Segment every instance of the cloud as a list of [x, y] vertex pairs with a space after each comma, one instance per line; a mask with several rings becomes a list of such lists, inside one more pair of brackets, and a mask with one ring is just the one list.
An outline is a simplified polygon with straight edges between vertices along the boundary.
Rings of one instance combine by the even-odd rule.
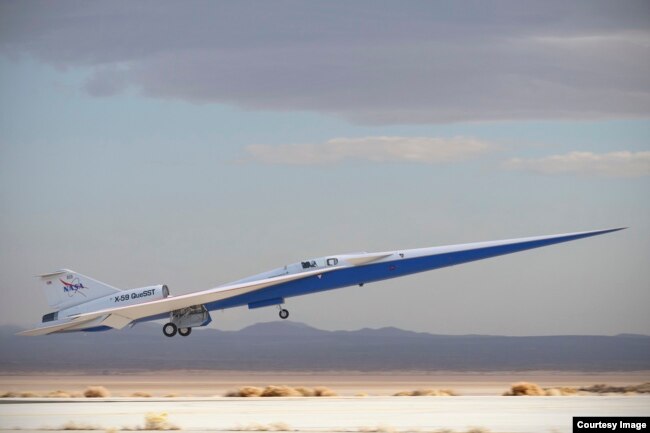
[[268, 164], [306, 165], [339, 163], [345, 160], [358, 160], [374, 162], [411, 162], [431, 164], [456, 162], [472, 158], [489, 151], [494, 147], [487, 143], [474, 138], [457, 137], [449, 138], [378, 136], [376, 137], [350, 138], [335, 138], [319, 144], [285, 144], [276, 146], [266, 145], [249, 145], [245, 149], [249, 157], [253, 160]]
[[515, 170], [524, 170], [547, 174], [579, 174], [618, 177], [637, 177], [650, 175], [650, 151], [632, 152], [626, 151], [598, 154], [590, 152], [579, 152], [575, 151], [562, 155], [554, 155], [537, 159], [512, 158], [504, 163], [504, 167]]
[[84, 86], [87, 93], [93, 96], [100, 97], [112, 96], [125, 90], [128, 86], [128, 81], [124, 75], [125, 72], [113, 66], [102, 67], [97, 68], [93, 75], [89, 77]]
[[614, 3], [607, 1], [539, 2], [508, 0], [494, 3], [337, 1], [303, 2], [295, 1], [179, 2], [171, 1], [83, 2], [62, 0], [53, 8], [49, 2], [1, 2], [0, 7], [0, 53], [31, 55], [56, 66], [90, 68], [93, 73], [85, 87], [94, 96], [109, 96], [128, 88], [139, 89], [144, 96], [197, 102], [230, 104], [248, 109], [313, 111], [367, 124], [430, 123], [524, 119], [600, 119], [644, 117], [650, 114], [650, 46], [650, 8], [645, 0]]

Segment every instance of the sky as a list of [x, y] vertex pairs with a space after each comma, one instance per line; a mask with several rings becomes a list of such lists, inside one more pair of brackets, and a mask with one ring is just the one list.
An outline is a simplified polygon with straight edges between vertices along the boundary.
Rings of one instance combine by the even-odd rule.
[[[392, 326], [431, 333], [521, 335], [650, 333], [650, 4], [646, 1], [463, 1], [275, 1], [121, 1], [1, 1], [0, 9], [0, 324], [30, 326], [49, 310], [35, 275], [67, 267], [123, 289], [165, 283], [175, 295], [196, 291], [307, 258], [356, 251], [380, 251], [502, 239], [615, 227], [630, 227], [621, 232], [383, 282], [286, 300], [292, 319], [328, 330]], [[256, 322], [277, 320], [277, 308], [213, 311], [212, 327], [235, 330]]]

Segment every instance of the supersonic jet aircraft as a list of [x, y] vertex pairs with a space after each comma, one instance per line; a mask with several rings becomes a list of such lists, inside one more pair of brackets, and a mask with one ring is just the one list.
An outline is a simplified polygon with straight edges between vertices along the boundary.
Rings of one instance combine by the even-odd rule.
[[349, 286], [364, 284], [550, 245], [622, 230], [618, 228], [603, 230], [437, 247], [370, 253], [340, 254], [301, 261], [208, 290], [173, 297], [165, 284], [125, 290], [118, 289], [70, 270], [63, 270], [40, 276], [49, 305], [55, 311], [42, 316], [42, 326], [19, 333], [30, 336], [64, 332], [120, 329], [138, 322], [165, 319], [170, 321], [163, 326], [164, 335], [171, 337], [177, 334], [188, 337], [193, 327], [206, 326], [211, 320], [209, 311], [244, 306], [250, 309], [278, 305], [281, 319], [286, 319], [290, 314], [282, 306], [286, 298]]

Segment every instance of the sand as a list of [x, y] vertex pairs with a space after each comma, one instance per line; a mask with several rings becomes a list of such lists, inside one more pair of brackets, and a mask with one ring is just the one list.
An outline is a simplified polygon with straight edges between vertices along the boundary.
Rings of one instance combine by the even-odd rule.
[[30, 392], [42, 394], [57, 390], [81, 393], [87, 386], [98, 385], [106, 387], [113, 396], [129, 396], [136, 392], [145, 392], [155, 396], [175, 395], [204, 397], [211, 396], [222, 396], [228, 391], [247, 385], [254, 386], [281, 385], [315, 387], [326, 386], [342, 396], [353, 396], [359, 393], [366, 393], [372, 396], [388, 396], [397, 392], [421, 389], [451, 389], [464, 396], [477, 396], [500, 395], [509, 388], [512, 383], [521, 381], [534, 382], [543, 387], [577, 387], [603, 383], [614, 385], [626, 385], [650, 382], [650, 371], [610, 373], [550, 372], [383, 372], [250, 372], [228, 371], [184, 371], [176, 370], [132, 373], [116, 372], [105, 374], [70, 373], [48, 373], [0, 374], [0, 394], [7, 391]]

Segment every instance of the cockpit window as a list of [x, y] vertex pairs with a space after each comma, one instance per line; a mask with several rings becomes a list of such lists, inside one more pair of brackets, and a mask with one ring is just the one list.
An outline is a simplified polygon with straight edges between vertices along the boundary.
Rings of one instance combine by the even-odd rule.
[[327, 261], [327, 265], [330, 266], [334, 266], [338, 264], [338, 259], [336, 258], [328, 258]]
[[317, 267], [317, 265], [316, 261], [312, 260], [310, 261], [305, 261], [301, 262], [302, 267], [303, 269], [307, 269]]

